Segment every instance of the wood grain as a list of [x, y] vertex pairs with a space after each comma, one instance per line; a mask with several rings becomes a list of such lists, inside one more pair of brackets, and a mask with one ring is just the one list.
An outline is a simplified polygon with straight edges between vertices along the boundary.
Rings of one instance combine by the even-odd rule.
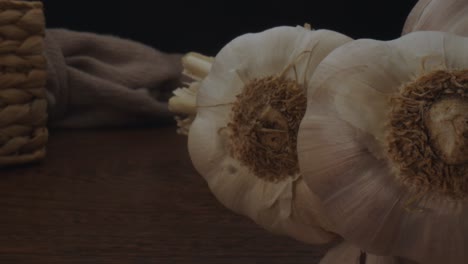
[[192, 167], [186, 148], [186, 138], [175, 134], [172, 127], [111, 130], [72, 130], [52, 131], [48, 151], [48, 159], [40, 164], [0, 171], [0, 263], [45, 263], [49, 264], [86, 263], [136, 263], [141, 264], [152, 263], [203, 263], [284, 264], [317, 263], [326, 248], [307, 245], [285, 237], [273, 235], [256, 226], [253, 222], [222, 207], [212, 195], [203, 180]]

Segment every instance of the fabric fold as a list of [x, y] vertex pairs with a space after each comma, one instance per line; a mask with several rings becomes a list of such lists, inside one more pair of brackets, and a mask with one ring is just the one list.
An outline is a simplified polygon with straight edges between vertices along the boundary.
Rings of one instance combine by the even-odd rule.
[[181, 55], [164, 53], [153, 48], [137, 42], [116, 37], [91, 33], [77, 32], [64, 29], [47, 29], [45, 43], [45, 53], [48, 63], [47, 97], [49, 104], [49, 127], [68, 127], [72, 128], [83, 127], [121, 126], [143, 124], [155, 124], [173, 115], [167, 110], [167, 98], [170, 94], [180, 83], [182, 67], [181, 62]]

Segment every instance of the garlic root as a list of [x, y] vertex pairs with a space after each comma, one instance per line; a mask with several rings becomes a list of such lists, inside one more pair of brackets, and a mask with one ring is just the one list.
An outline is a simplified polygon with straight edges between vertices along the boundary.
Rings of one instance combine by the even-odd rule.
[[217, 55], [210, 72], [201, 83], [197, 96], [197, 115], [190, 128], [188, 139], [188, 149], [194, 167], [207, 182], [209, 187], [218, 200], [229, 209], [250, 218], [260, 226], [274, 233], [289, 236], [298, 240], [313, 244], [326, 244], [337, 238], [336, 234], [332, 233], [333, 225], [323, 213], [321, 203], [309, 189], [299, 172], [297, 164], [296, 139], [298, 125], [302, 117], [306, 101], [304, 89], [319, 62], [335, 48], [352, 39], [336, 32], [324, 30], [312, 30], [302, 27], [290, 27], [284, 26], [270, 29], [263, 32], [242, 35], [228, 43]]

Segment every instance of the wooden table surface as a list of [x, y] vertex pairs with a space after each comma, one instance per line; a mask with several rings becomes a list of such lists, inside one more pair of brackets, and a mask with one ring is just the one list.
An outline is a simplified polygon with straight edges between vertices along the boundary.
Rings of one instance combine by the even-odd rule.
[[109, 130], [69, 130], [51, 131], [47, 160], [36, 165], [0, 171], [0, 263], [94, 264], [105, 263], [133, 263], [144, 264], [163, 263], [172, 264], [187, 263], [222, 264], [226, 263], [287, 264], [317, 263], [325, 250], [325, 246], [318, 247], [304, 244], [285, 237], [273, 235], [256, 226], [253, 222], [226, 209], [218, 203], [203, 180], [192, 167], [186, 148], [186, 138], [175, 134], [172, 127]]

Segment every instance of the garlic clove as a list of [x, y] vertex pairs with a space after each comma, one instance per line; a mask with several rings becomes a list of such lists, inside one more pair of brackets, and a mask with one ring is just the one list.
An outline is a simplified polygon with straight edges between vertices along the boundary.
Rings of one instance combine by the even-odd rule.
[[336, 246], [328, 251], [326, 255], [322, 258], [319, 264], [363, 264], [361, 263], [370, 264], [408, 264], [413, 263], [396, 257], [388, 256], [379, 256], [365, 253], [362, 250], [348, 242], [345, 241]]
[[[463, 157], [457, 159], [452, 156], [449, 163], [439, 152], [450, 154], [462, 153], [467, 144], [464, 134], [468, 123], [459, 121], [468, 119], [463, 106], [468, 103], [468, 53], [464, 50], [468, 43], [468, 39], [441, 32], [414, 32], [393, 41], [358, 40], [345, 44], [331, 53], [319, 64], [310, 82], [307, 110], [299, 129], [298, 142], [298, 156], [301, 171], [311, 191], [319, 197], [335, 231], [346, 239], [368, 252], [381, 255], [397, 255], [423, 263], [467, 263], [465, 239], [468, 235], [468, 211], [466, 199], [468, 165]], [[458, 116], [453, 129], [449, 132], [442, 130], [446, 135], [453, 135], [461, 143], [448, 147], [443, 142], [438, 150], [434, 148], [433, 140], [444, 140], [430, 135], [438, 128], [425, 129], [427, 121], [433, 118], [431, 107], [447, 97], [458, 99], [459, 105], [448, 112], [440, 112], [437, 118], [444, 118], [451, 122], [450, 116]], [[440, 127], [445, 123], [436, 124], [428, 122], [433, 126]], [[459, 148], [452, 152], [452, 147]]]
[[468, 36], [468, 3], [463, 0], [419, 0], [408, 16], [403, 29], [403, 34], [407, 34], [416, 31], [440, 31], [449, 32], [464, 36]]
[[[300, 98], [293, 95], [286, 104], [282, 96], [275, 98], [277, 91], [301, 95], [305, 103], [304, 88], [316, 66], [330, 51], [351, 39], [339, 33], [323, 30], [311, 31], [301, 27], [277, 27], [260, 33], [246, 34], [235, 39], [225, 46], [217, 55], [207, 76], [202, 80], [197, 96], [197, 115], [189, 130], [189, 152], [193, 163], [198, 172], [204, 177], [213, 193], [222, 204], [235, 212], [247, 216], [264, 228], [273, 232], [290, 236], [309, 243], [326, 243], [337, 237], [329, 231], [330, 223], [323, 215], [318, 199], [308, 188], [298, 172], [295, 147], [296, 141], [290, 143], [291, 138], [295, 138], [297, 132], [291, 131], [288, 124], [301, 121], [293, 118], [289, 111], [298, 111], [293, 103]], [[248, 91], [259, 98], [244, 105], [240, 98], [248, 98]], [[247, 137], [245, 131], [254, 131], [254, 137]], [[267, 159], [275, 155], [282, 158], [272, 161]], [[246, 148], [250, 144], [258, 144], [256, 148]], [[239, 118], [248, 123], [237, 123]], [[281, 169], [277, 171], [270, 169], [277, 167]], [[262, 127], [267, 123], [271, 127]], [[242, 116], [249, 115], [249, 119]]]

